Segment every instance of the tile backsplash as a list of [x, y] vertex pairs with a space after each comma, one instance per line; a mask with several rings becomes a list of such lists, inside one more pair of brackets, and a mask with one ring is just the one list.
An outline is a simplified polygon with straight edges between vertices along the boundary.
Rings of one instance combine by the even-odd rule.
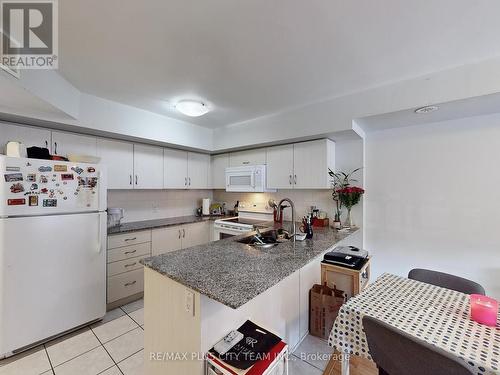
[[[321, 211], [325, 211], [330, 220], [333, 220], [335, 205], [331, 195], [331, 190], [324, 189], [310, 190], [303, 190], [284, 190], [273, 193], [243, 193], [227, 192], [223, 190], [214, 190], [213, 199], [218, 202], [225, 202], [228, 209], [232, 209], [237, 200], [250, 204], [257, 203], [266, 203], [269, 199], [273, 199], [277, 202], [286, 197], [291, 199], [294, 203], [296, 211], [297, 221], [310, 211], [311, 206], [315, 206]], [[354, 207], [352, 213], [353, 220], [356, 225], [362, 226], [362, 201], [359, 205]], [[291, 220], [291, 209], [285, 209], [285, 220]], [[346, 211], [344, 208], [342, 220], [345, 220], [346, 215]]]
[[125, 212], [123, 222], [140, 221], [161, 218], [165, 218], [191, 215], [195, 214], [196, 208], [201, 206], [201, 202], [203, 198], [212, 198], [213, 194], [212, 190], [108, 190], [108, 208], [117, 207], [124, 208]]

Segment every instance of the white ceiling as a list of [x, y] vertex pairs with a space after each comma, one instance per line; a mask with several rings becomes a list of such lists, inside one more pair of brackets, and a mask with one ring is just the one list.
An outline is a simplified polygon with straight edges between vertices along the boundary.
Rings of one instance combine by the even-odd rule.
[[424, 114], [419, 114], [415, 113], [415, 109], [411, 109], [365, 117], [359, 119], [355, 119], [356, 123], [366, 132], [378, 131], [382, 130], [440, 122], [495, 113], [500, 113], [500, 93], [486, 95], [443, 103], [436, 103], [438, 107], [437, 111]]
[[[209, 1], [177, 0], [65, 0], [59, 2], [60, 24], [60, 72], [79, 89], [85, 92], [211, 128], [223, 126], [297, 107], [327, 98], [500, 55], [500, 21], [500, 2], [496, 0], [428, 0], [412, 1], [390, 0], [213, 0]], [[191, 119], [177, 113], [169, 106], [180, 98], [200, 98], [213, 106], [214, 110], [206, 116]]]

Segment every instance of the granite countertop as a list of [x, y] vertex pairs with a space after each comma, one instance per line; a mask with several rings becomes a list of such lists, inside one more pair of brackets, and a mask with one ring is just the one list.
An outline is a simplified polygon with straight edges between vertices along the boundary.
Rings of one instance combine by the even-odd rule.
[[303, 267], [322, 253], [332, 248], [340, 241], [358, 231], [358, 229], [347, 232], [340, 232], [327, 228], [315, 228], [313, 240], [296, 241], [295, 246], [291, 240], [267, 250], [259, 250], [236, 241], [249, 235], [249, 234], [213, 242], [144, 259], [142, 264], [182, 284], [232, 308], [236, 309], [278, 283], [289, 275]]
[[119, 226], [107, 228], [107, 234], [117, 234], [124, 233], [141, 230], [164, 227], [175, 226], [180, 225], [200, 222], [207, 221], [212, 221], [225, 217], [219, 215], [203, 216], [201, 217], [193, 215], [191, 216], [187, 216], [168, 218], [124, 223]]

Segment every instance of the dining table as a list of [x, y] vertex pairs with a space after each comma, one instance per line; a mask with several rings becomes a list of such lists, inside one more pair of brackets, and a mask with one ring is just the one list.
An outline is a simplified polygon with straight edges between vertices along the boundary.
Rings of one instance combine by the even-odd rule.
[[353, 355], [363, 357], [372, 360], [362, 323], [362, 319], [365, 315], [376, 318], [418, 339], [442, 349], [463, 361], [473, 374], [483, 375], [500, 374], [500, 313], [495, 327], [480, 324], [470, 319], [470, 308], [469, 295], [430, 284], [387, 273], [384, 273], [359, 294], [353, 297], [341, 306], [327, 342], [342, 354], [342, 375], [349, 375], [349, 357]]

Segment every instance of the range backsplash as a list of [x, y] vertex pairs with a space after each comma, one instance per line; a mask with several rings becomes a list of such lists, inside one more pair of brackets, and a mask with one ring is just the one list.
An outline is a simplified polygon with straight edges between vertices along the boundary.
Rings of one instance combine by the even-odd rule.
[[[335, 205], [331, 195], [331, 190], [322, 189], [314, 190], [285, 190], [274, 193], [243, 193], [227, 192], [223, 190], [214, 190], [213, 195], [214, 202], [225, 202], [227, 208], [232, 209], [237, 201], [244, 202], [249, 204], [256, 203], [263, 203], [272, 198], [277, 202], [286, 197], [291, 199], [294, 203], [296, 210], [296, 215], [299, 219], [310, 211], [311, 206], [315, 206], [322, 211], [325, 211], [330, 219], [333, 221]], [[354, 207], [352, 213], [353, 220], [356, 225], [361, 226], [362, 210], [362, 201], [358, 206]], [[285, 219], [290, 221], [291, 215], [291, 209], [285, 209]], [[346, 211], [344, 208], [342, 220], [344, 220], [346, 215]]]
[[120, 207], [125, 209], [125, 215], [122, 222], [140, 221], [161, 218], [195, 215], [196, 208], [201, 207], [203, 198], [212, 198], [213, 193], [212, 190], [108, 190], [108, 207]]

